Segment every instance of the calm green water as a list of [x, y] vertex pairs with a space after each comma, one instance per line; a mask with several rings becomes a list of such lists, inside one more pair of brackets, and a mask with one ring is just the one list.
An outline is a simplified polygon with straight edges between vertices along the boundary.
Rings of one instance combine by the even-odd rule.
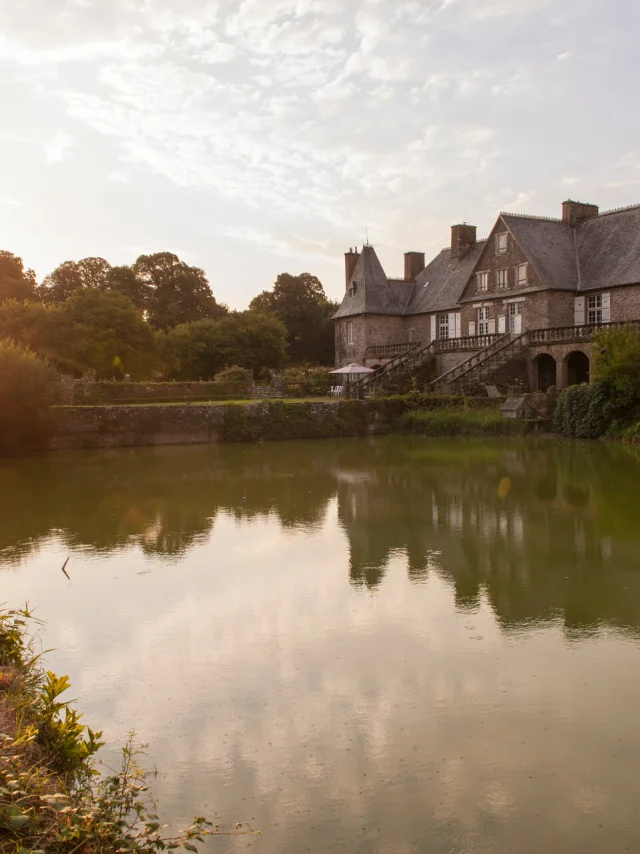
[[[493, 441], [461, 442], [396, 439], [90, 452], [8, 462], [0, 471], [1, 598], [14, 606], [28, 599], [47, 624], [44, 640], [51, 668], [69, 673], [87, 722], [105, 729], [109, 759], [132, 727], [149, 746], [149, 763], [160, 769], [154, 785], [164, 817], [178, 823], [194, 814], [251, 822], [263, 831], [260, 837], [212, 840], [206, 850], [294, 854], [334, 852], [490, 854], [612, 854], [640, 849], [640, 457], [631, 449], [608, 445]], [[70, 582], [59, 571], [68, 553]]]

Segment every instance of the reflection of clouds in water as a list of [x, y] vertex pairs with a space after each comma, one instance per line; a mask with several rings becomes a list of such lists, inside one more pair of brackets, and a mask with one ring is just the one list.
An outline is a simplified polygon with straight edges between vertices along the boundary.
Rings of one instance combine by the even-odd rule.
[[[603, 631], [568, 644], [561, 610], [587, 598], [591, 615], [635, 616], [615, 599], [619, 585], [633, 576], [620, 556], [620, 540], [608, 534], [617, 561], [615, 573], [603, 574], [595, 504], [577, 511], [555, 490], [556, 515], [546, 512], [550, 501], [527, 503], [512, 457], [509, 461], [512, 487], [505, 500], [498, 500], [499, 465], [489, 478], [484, 463], [476, 472], [434, 462], [420, 471], [408, 472], [403, 455], [376, 468], [376, 477], [323, 481], [322, 501], [304, 510], [312, 523], [289, 528], [304, 490], [287, 489], [284, 513], [270, 485], [251, 511], [221, 509], [187, 549], [174, 556], [146, 554], [139, 544], [72, 555], [70, 584], [58, 572], [68, 546], [54, 537], [22, 572], [3, 575], [8, 599], [39, 598], [40, 616], [48, 621], [46, 645], [61, 648], [49, 657], [52, 667], [72, 673], [73, 691], [89, 723], [104, 727], [112, 744], [121, 743], [133, 725], [161, 771], [153, 789], [174, 821], [204, 812], [230, 820], [250, 820], [264, 832], [251, 846], [267, 854], [327, 850], [520, 852], [601, 851], [599, 824], [603, 823], [610, 850], [623, 850], [640, 832], [632, 796], [640, 754], [635, 723], [640, 694], [637, 644]], [[381, 572], [375, 590], [350, 586], [348, 565], [362, 555]], [[211, 851], [245, 850], [247, 840], [215, 840]], [[184, 497], [180, 495], [163, 523], [171, 534]], [[575, 530], [586, 531], [585, 551], [576, 551]], [[211, 520], [210, 503], [206, 512], [192, 503], [196, 519]], [[244, 482], [234, 485], [239, 495], [251, 495]]]

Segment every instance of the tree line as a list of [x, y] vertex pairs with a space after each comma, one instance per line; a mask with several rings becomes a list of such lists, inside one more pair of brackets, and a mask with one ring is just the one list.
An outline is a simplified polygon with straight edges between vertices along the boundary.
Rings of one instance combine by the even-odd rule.
[[23, 260], [9, 251], [0, 251], [0, 338], [8, 338], [28, 347], [60, 370], [76, 376], [89, 372], [100, 378], [165, 379], [206, 380], [233, 364], [253, 371], [258, 378], [267, 371], [290, 364], [331, 364], [333, 360], [333, 331], [331, 318], [338, 305], [328, 300], [321, 283], [313, 274], [280, 274], [271, 290], [265, 290], [253, 299], [247, 311], [233, 311], [216, 301], [203, 269], [189, 265], [169, 251], [140, 256], [133, 265], [114, 266], [98, 256], [62, 263], [39, 284], [33, 271], [25, 268]]

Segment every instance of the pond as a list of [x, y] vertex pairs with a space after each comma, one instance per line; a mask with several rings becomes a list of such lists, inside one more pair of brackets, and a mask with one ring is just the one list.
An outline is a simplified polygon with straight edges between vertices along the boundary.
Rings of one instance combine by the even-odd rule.
[[[113, 762], [130, 729], [148, 746], [147, 764], [158, 769], [152, 784], [163, 817], [177, 825], [201, 813], [225, 823], [250, 822], [261, 836], [210, 839], [206, 851], [269, 854], [348, 852], [455, 854], [563, 854], [637, 851], [640, 840], [637, 775], [640, 767], [640, 455], [630, 447], [542, 440], [458, 441], [392, 437], [383, 439], [83, 452], [5, 462], [0, 469], [1, 601], [16, 606], [28, 600], [46, 624], [42, 639], [50, 669], [69, 674], [85, 722], [105, 730], [104, 758]], [[69, 554], [68, 581], [60, 569]]]

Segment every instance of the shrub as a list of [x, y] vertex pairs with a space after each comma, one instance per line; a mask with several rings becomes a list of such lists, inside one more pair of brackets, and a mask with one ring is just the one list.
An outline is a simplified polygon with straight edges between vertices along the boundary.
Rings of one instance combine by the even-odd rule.
[[56, 373], [49, 364], [37, 357], [34, 353], [10, 340], [0, 340], [0, 453], [12, 453], [44, 443], [52, 428], [52, 405], [60, 400], [61, 390]]
[[585, 384], [572, 386], [562, 391], [558, 397], [552, 421], [552, 428], [556, 433], [577, 438], [598, 438], [604, 435], [613, 420], [615, 407], [610, 388], [601, 382], [590, 385]]
[[609, 387], [613, 404], [620, 414], [632, 412], [640, 408], [640, 333], [634, 327], [625, 327], [617, 329], [599, 332], [594, 338], [594, 376], [597, 381]]
[[303, 397], [324, 396], [328, 395], [330, 386], [340, 384], [340, 381], [331, 377], [327, 369], [291, 367], [286, 369], [283, 373], [286, 394], [290, 397]]
[[253, 383], [252, 371], [236, 366], [232, 366], [221, 371], [214, 376], [214, 384], [220, 387], [220, 391], [230, 395], [236, 395], [240, 397], [248, 397]]
[[412, 390], [398, 398], [404, 401], [409, 409], [426, 409], [430, 410], [441, 409], [458, 409], [466, 411], [475, 410], [496, 410], [502, 403], [502, 398], [493, 399], [460, 395], [432, 394], [426, 394], [416, 390]]
[[395, 431], [423, 436], [494, 436], [515, 435], [523, 433], [526, 427], [525, 423], [512, 419], [503, 418], [496, 410], [487, 410], [465, 411], [460, 409], [442, 408], [431, 410], [412, 410], [397, 418], [394, 424]]
[[103, 777], [95, 767], [94, 756], [101, 745], [100, 734], [81, 724], [81, 715], [60, 697], [69, 687], [68, 679], [43, 670], [33, 642], [26, 633], [32, 618], [28, 611], [8, 611], [0, 608], [0, 665], [3, 669], [0, 685], [0, 711], [5, 732], [0, 734], [0, 851], [58, 854], [110, 854], [117, 852], [132, 854], [153, 854], [167, 850], [197, 852], [196, 842], [203, 842], [205, 836], [223, 833], [227, 835], [254, 834], [249, 826], [239, 824], [225, 831], [198, 816], [189, 829], [175, 836], [166, 836], [148, 793], [145, 771], [136, 763], [141, 750], [135, 750], [131, 735], [124, 749], [121, 769]]

